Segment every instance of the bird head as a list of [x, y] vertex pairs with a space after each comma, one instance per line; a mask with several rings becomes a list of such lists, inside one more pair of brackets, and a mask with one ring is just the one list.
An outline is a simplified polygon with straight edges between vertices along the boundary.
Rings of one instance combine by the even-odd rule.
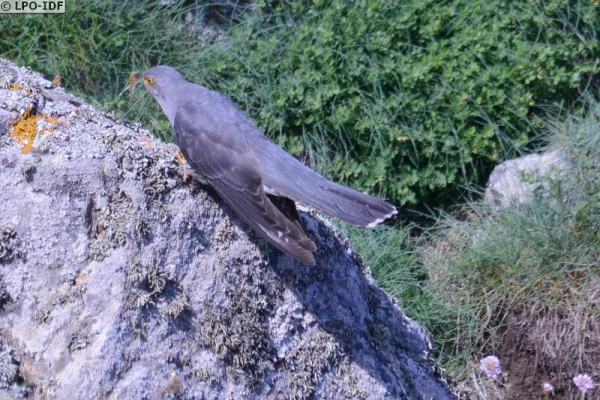
[[155, 66], [142, 73], [134, 71], [131, 75], [130, 82], [130, 86], [132, 93], [137, 82], [141, 81], [150, 94], [158, 101], [169, 120], [173, 123], [172, 119], [176, 111], [178, 94], [183, 92], [187, 83], [181, 74], [173, 68], [169, 66]]

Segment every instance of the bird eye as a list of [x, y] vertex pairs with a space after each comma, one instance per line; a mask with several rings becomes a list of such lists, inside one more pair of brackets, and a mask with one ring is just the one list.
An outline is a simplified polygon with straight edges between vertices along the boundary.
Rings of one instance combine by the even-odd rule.
[[154, 85], [155, 83], [155, 79], [153, 77], [149, 76], [147, 77], [146, 78], [147, 82], [151, 85]]

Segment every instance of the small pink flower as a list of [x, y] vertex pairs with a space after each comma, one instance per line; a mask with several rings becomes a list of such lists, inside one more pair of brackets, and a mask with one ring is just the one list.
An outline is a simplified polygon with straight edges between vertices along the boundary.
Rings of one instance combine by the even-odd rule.
[[547, 382], [543, 384], [542, 388], [545, 394], [546, 393], [551, 393], [554, 389], [554, 387], [548, 382]]
[[498, 358], [495, 356], [487, 356], [480, 361], [480, 369], [485, 372], [488, 377], [492, 378], [496, 376], [501, 373], [500, 363]]
[[585, 374], [579, 374], [573, 378], [573, 381], [580, 391], [584, 393], [594, 387], [592, 379], [589, 375]]

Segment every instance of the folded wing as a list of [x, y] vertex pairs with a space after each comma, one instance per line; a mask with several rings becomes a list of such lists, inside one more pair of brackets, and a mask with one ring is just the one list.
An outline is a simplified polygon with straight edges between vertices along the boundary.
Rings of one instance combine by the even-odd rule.
[[268, 241], [276, 247], [309, 266], [315, 264], [313, 253], [316, 249], [315, 245], [305, 234], [299, 221], [295, 205], [290, 199], [267, 195], [263, 188], [262, 173], [253, 144], [240, 129], [238, 125], [229, 123], [226, 118], [218, 118], [218, 113], [210, 112], [199, 104], [185, 106], [177, 111], [174, 121], [174, 127], [176, 139], [182, 153], [193, 168], [201, 174], [241, 219], [257, 231]]

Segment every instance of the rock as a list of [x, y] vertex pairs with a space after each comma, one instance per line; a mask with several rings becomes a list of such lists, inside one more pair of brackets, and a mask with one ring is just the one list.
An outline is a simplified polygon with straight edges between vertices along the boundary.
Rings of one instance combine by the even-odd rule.
[[[0, 68], [10, 68], [17, 81], [35, 90], [0, 88], [0, 115], [11, 113], [11, 134], [3, 127], [0, 136], [0, 397], [28, 397], [71, 399], [140, 399], [163, 398], [207, 399], [354, 398], [377, 399], [454, 398], [431, 358], [431, 336], [419, 325], [405, 316], [391, 298], [374, 284], [347, 240], [329, 223], [308, 210], [300, 214], [308, 234], [318, 244], [317, 267], [305, 267], [270, 246], [237, 219], [212, 190], [190, 179], [184, 182], [174, 146], [153, 139], [147, 131], [118, 124], [94, 108], [49, 83], [38, 74], [2, 61]], [[36, 123], [33, 136], [26, 123]]]
[[570, 168], [567, 160], [562, 151], [558, 149], [546, 153], [538, 154], [533, 154], [523, 157], [507, 161], [495, 167], [489, 179], [484, 198], [487, 202], [504, 207], [523, 205], [531, 200], [533, 195], [538, 191], [547, 192], [551, 181], [564, 171]]

